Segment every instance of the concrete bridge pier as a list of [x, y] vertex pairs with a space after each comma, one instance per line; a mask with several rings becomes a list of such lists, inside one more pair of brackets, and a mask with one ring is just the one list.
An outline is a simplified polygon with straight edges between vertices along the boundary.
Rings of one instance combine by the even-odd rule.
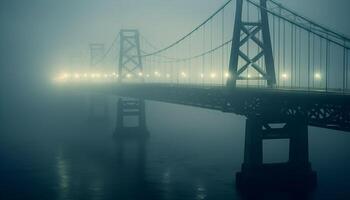
[[106, 96], [95, 94], [91, 94], [89, 97], [89, 120], [94, 121], [102, 121], [108, 119], [109, 115], [108, 108], [108, 100]]
[[149, 135], [146, 125], [145, 105], [145, 101], [142, 99], [123, 98], [119, 98], [117, 104], [117, 115], [116, 126], [114, 134], [115, 137], [123, 138], [128, 137], [143, 138], [147, 138]]
[[[246, 119], [244, 159], [241, 171], [236, 174], [236, 185], [238, 189], [242, 191], [267, 190], [275, 189], [280, 190], [297, 191], [304, 190], [308, 191], [316, 186], [317, 180], [316, 173], [311, 169], [311, 165], [309, 161], [308, 142], [308, 126], [306, 120], [302, 118], [286, 120], [285, 123], [277, 122], [283, 126], [277, 128], [260, 118], [255, 117]], [[289, 160], [285, 163], [271, 163], [267, 164], [263, 163], [263, 140], [272, 140], [275, 139], [289, 139]]]

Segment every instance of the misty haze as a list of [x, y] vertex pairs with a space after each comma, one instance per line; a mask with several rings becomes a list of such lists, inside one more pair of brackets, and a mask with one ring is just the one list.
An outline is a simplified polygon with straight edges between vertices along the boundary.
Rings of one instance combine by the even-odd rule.
[[146, 0], [1, 0], [0, 5], [0, 92], [0, 200], [25, 199], [50, 199], [190, 200], [267, 199], [350, 199], [350, 193], [350, 83], [349, 79], [350, 71], [350, 2], [345, 0]]

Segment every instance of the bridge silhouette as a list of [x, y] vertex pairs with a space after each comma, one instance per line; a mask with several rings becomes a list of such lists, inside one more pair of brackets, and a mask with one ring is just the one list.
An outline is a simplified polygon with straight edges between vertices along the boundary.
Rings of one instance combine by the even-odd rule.
[[[176, 41], [162, 48], [158, 48], [143, 36], [138, 30], [132, 29], [121, 30], [107, 51], [104, 44], [90, 44], [91, 54], [91, 73], [63, 74], [57, 79], [65, 84], [72, 84], [73, 88], [105, 94], [113, 94], [120, 96], [118, 103], [117, 125], [115, 135], [120, 138], [127, 136], [145, 137], [149, 135], [146, 124], [145, 100], [152, 100], [212, 109], [247, 116], [244, 161], [241, 172], [237, 173], [236, 184], [241, 190], [279, 186], [302, 189], [313, 188], [316, 184], [316, 174], [311, 168], [308, 155], [308, 126], [313, 126], [350, 132], [350, 98], [348, 77], [349, 73], [349, 38], [344, 35], [323, 26], [272, 0], [229, 0], [221, 7], [191, 31]], [[264, 164], [262, 160], [262, 141], [270, 139], [290, 139], [288, 163]], [[138, 126], [132, 127], [125, 126], [125, 119], [130, 116], [138, 117]], [[114, 66], [117, 58], [119, 70], [107, 73], [108, 69]], [[92, 106], [101, 100], [91, 100]]]

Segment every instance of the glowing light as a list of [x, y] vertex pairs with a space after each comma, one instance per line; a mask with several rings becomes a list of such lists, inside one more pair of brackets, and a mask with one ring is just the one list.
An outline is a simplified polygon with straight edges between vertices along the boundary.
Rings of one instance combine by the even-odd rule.
[[96, 76], [97, 75], [93, 73], [89, 76], [91, 76], [91, 78], [95, 78]]
[[204, 74], [202, 72], [200, 75], [200, 78], [204, 79], [202, 78], [204, 78]]
[[322, 78], [321, 74], [319, 73], [315, 73], [314, 78], [317, 80], [321, 80]]
[[79, 79], [80, 78], [80, 74], [77, 74], [77, 72], [74, 76], [75, 79]]
[[56, 81], [63, 81], [67, 79], [68, 78], [68, 74], [64, 73], [60, 75], [57, 77], [53, 79]]
[[251, 75], [249, 74], [248, 73], [247, 78], [251, 78]]
[[261, 74], [257, 75], [261, 78], [264, 76]]
[[140, 72], [138, 74], [140, 77], [144, 75], [142, 74], [144, 73]]
[[86, 73], [83, 75], [86, 79], [88, 76], [88, 74]]
[[131, 78], [132, 77], [131, 74], [127, 74], [126, 76], [127, 78]]
[[216, 78], [216, 73], [211, 73], [210, 76], [212, 79]]
[[187, 77], [187, 74], [185, 72], [181, 72], [181, 76], [183, 77]]
[[70, 77], [70, 74], [66, 73], [64, 74], [63, 75], [64, 80], [65, 79]]
[[281, 76], [283, 80], [284, 78], [284, 80], [288, 79], [288, 74], [287, 73], [283, 73]]
[[155, 70], [154, 75], [159, 77], [160, 75], [160, 74], [157, 70], [156, 72]]
[[166, 74], [166, 78], [170, 78], [170, 74]]
[[227, 78], [231, 77], [230, 76], [230, 74], [226, 72], [224, 76]]

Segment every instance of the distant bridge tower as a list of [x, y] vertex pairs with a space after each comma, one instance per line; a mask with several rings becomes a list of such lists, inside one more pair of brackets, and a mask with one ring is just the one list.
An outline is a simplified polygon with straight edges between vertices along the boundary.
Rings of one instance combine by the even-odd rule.
[[[231, 88], [235, 88], [238, 80], [266, 80], [269, 87], [273, 87], [276, 83], [274, 60], [273, 56], [269, 26], [268, 15], [266, 8], [266, 4], [267, 0], [260, 0], [260, 10], [258, 16], [254, 19], [245, 19], [245, 22], [242, 17], [243, 9], [243, 0], [236, 0], [236, 6], [235, 19], [233, 36], [229, 66], [229, 70], [231, 77], [228, 81], [228, 86]], [[258, 77], [245, 77], [241, 75], [249, 68], [253, 68], [258, 73]], [[253, 46], [260, 51], [253, 57], [252, 57], [242, 50], [243, 47], [248, 48], [252, 48]], [[259, 65], [259, 60], [264, 60], [265, 67]], [[259, 37], [260, 33], [262, 37]]]
[[90, 44], [90, 66], [92, 70], [98, 68], [99, 63], [103, 58], [105, 51], [105, 45], [100, 43], [92, 43], [94, 44]]
[[140, 46], [139, 31], [134, 29], [130, 30], [131, 29], [120, 30], [120, 42], [119, 63], [118, 72], [119, 76], [119, 80], [120, 82], [133, 80], [134, 81], [143, 81], [143, 67], [142, 63]]
[[[143, 73], [143, 68], [141, 56], [140, 46], [139, 31], [132, 29], [125, 29], [120, 31], [120, 44], [119, 61], [118, 72], [119, 78], [118, 78], [120, 85], [124, 82], [144, 82]], [[145, 106], [145, 102], [143, 99], [125, 98], [119, 98], [117, 105], [117, 116], [116, 127], [114, 135], [117, 137], [132, 137], [143, 138], [149, 135], [146, 126]], [[134, 118], [134, 123], [130, 123], [131, 119]]]
[[[89, 118], [92, 120], [106, 119], [108, 116], [108, 104], [107, 99], [104, 95], [92, 94], [90, 96], [90, 101]], [[105, 45], [103, 44], [98, 43], [94, 43], [89, 45], [90, 47], [90, 70], [94, 73], [101, 73], [101, 67], [100, 63], [102, 60], [105, 53]]]

